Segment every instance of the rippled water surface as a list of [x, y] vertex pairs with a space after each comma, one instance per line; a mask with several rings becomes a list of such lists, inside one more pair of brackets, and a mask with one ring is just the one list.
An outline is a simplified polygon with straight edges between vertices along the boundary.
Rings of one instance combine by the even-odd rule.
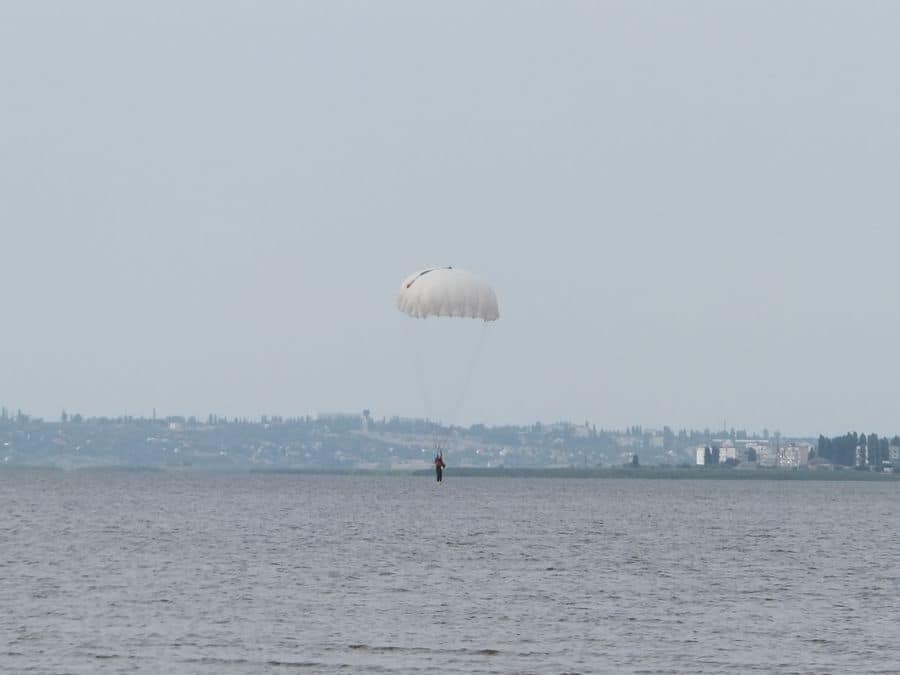
[[0, 471], [0, 671], [198, 673], [317, 672], [750, 672], [900, 672], [900, 485], [877, 483], [474, 478], [383, 477], [177, 473], [60, 472]]

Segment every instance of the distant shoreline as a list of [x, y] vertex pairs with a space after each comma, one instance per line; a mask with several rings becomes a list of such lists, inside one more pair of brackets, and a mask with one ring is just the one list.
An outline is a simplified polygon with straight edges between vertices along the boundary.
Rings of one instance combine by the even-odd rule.
[[[829, 470], [733, 469], [669, 468], [661, 467], [621, 468], [502, 468], [452, 467], [445, 470], [445, 477], [530, 477], [553, 478], [689, 480], [734, 480], [819, 481], [869, 481], [892, 482], [900, 479], [900, 475], [848, 469]], [[412, 472], [416, 475], [432, 474], [430, 469]]]
[[[847, 468], [807, 470], [767, 468], [749, 469], [649, 467], [634, 468], [586, 468], [564, 467], [551, 468], [481, 467], [451, 467], [445, 470], [445, 478], [518, 478], [692, 480], [738, 480], [862, 482], [900, 482], [900, 474], [862, 471]], [[103, 465], [66, 468], [57, 466], [14, 464], [0, 464], [0, 472], [27, 471], [74, 473], [83, 472], [147, 473], [164, 473], [257, 474], [270, 474], [319, 476], [433, 476], [432, 469], [404, 470], [340, 468], [242, 468], [206, 466], [131, 466]]]

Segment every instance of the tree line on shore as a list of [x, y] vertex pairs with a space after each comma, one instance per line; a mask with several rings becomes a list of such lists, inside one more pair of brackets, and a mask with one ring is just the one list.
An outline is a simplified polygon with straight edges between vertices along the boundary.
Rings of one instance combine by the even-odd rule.
[[878, 467], [890, 459], [890, 446], [900, 446], [900, 436], [889, 437], [853, 432], [849, 432], [843, 435], [830, 438], [820, 435], [818, 440], [816, 454], [820, 458], [839, 465], [848, 466], [867, 466]]

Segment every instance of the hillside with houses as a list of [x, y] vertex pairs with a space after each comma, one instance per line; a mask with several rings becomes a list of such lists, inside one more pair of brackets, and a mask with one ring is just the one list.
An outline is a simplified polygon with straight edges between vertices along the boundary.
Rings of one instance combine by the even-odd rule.
[[435, 452], [443, 452], [453, 466], [480, 468], [590, 468], [633, 466], [708, 467], [747, 469], [811, 469], [860, 468], [890, 472], [900, 456], [900, 440], [854, 433], [832, 439], [790, 438], [774, 433], [749, 434], [741, 430], [720, 431], [633, 427], [618, 430], [602, 429], [589, 422], [536, 423], [527, 425], [448, 427], [429, 420], [412, 418], [378, 418], [370, 412], [323, 414], [289, 418], [265, 415], [255, 419], [219, 417], [210, 413], [204, 420], [193, 417], [87, 417], [62, 413], [58, 420], [49, 421], [4, 409], [0, 413], [0, 464], [8, 466], [44, 466], [71, 469], [83, 467], [204, 467], [220, 469], [347, 470], [410, 471], [429, 467]]

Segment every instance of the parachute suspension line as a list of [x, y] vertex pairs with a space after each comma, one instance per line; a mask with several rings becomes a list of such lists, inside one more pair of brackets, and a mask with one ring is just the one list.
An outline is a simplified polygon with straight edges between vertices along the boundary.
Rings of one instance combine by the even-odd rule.
[[468, 366], [465, 374], [462, 387], [451, 414], [451, 418], [447, 421], [451, 426], [457, 423], [459, 414], [465, 399], [486, 338], [488, 331], [488, 323], [483, 321], [481, 331], [478, 342], [468, 362]]
[[[474, 372], [478, 364], [488, 332], [488, 323], [483, 321], [478, 341], [467, 361], [464, 373], [462, 385], [449, 416], [448, 420], [437, 420], [432, 402], [428, 392], [426, 367], [422, 352], [409, 324], [406, 324], [405, 330], [412, 354], [416, 378], [420, 396], [424, 407], [427, 421], [431, 428], [427, 433], [431, 438], [432, 451], [442, 454], [451, 449], [453, 432], [452, 427], [456, 424], [470, 386]], [[445, 423], [448, 429], [446, 433], [441, 432], [439, 427]]]
[[415, 373], [420, 396], [425, 409], [426, 418], [431, 420], [433, 416], [431, 403], [426, 386], [423, 359], [409, 323], [405, 323], [405, 330], [413, 355]]
[[438, 438], [437, 426], [435, 421], [433, 408], [426, 383], [427, 376], [423, 357], [410, 325], [406, 323], [405, 331], [412, 353], [419, 394], [425, 409], [426, 423], [431, 425], [431, 429], [425, 431], [431, 438], [432, 451], [443, 454], [446, 444], [441, 442]]

